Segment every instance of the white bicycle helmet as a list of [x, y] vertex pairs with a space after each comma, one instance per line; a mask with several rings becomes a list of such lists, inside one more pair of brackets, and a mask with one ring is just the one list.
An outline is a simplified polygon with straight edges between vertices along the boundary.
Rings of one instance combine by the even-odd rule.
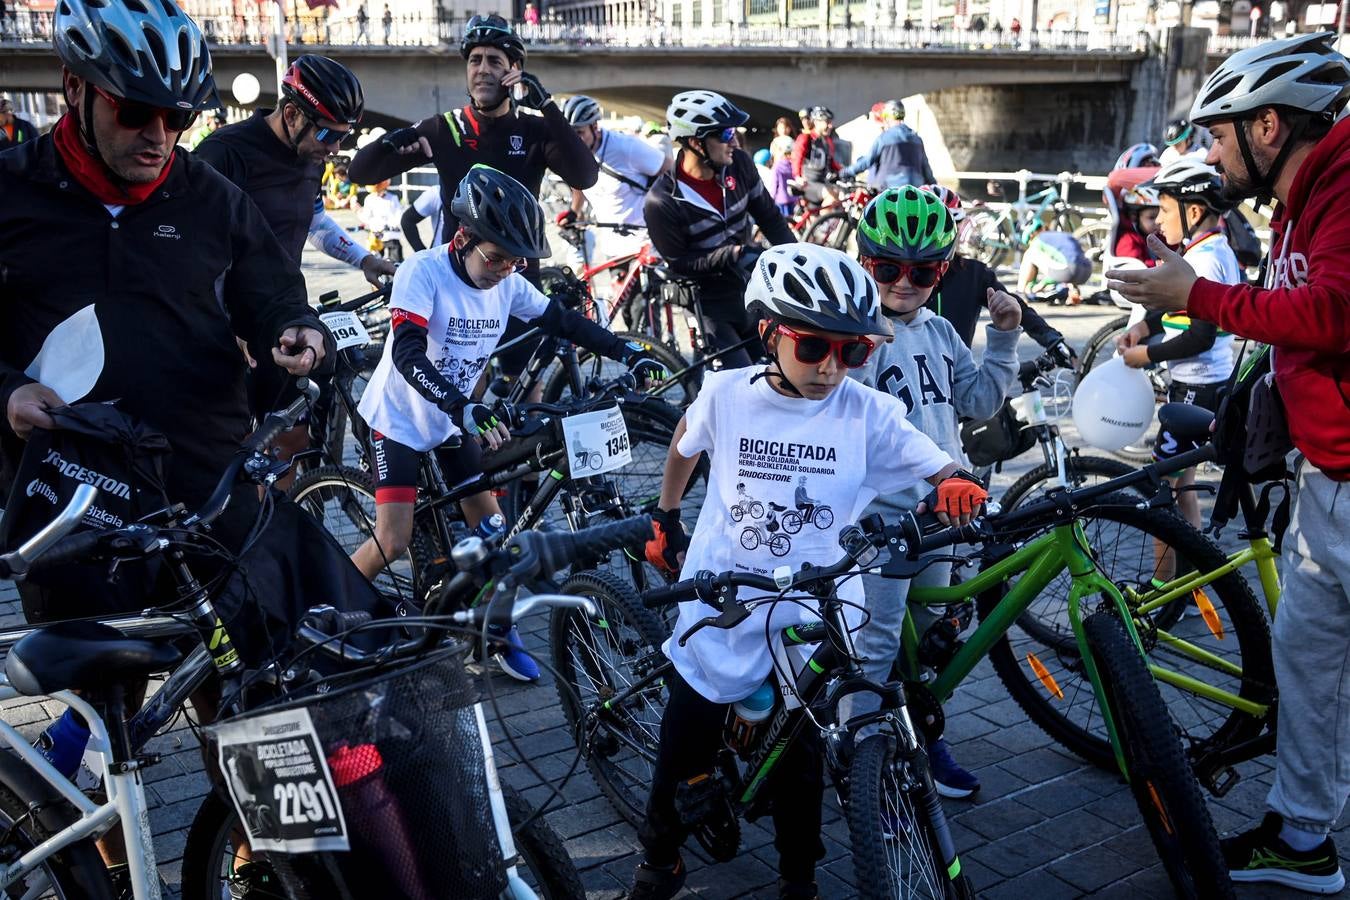
[[922, 189], [936, 195], [948, 209], [954, 222], [958, 224], [967, 218], [963, 208], [963, 199], [956, 191], [939, 184], [923, 185]]
[[1128, 207], [1156, 207], [1160, 205], [1159, 192], [1150, 180], [1125, 190], [1122, 196], [1123, 203]]
[[1223, 181], [1218, 171], [1195, 156], [1183, 156], [1164, 167], [1148, 182], [1141, 186], [1152, 188], [1157, 194], [1168, 194], [1186, 202], [1202, 203], [1216, 212], [1222, 212], [1230, 207], [1223, 194]]
[[1189, 120], [1202, 126], [1220, 120], [1242, 118], [1266, 107], [1281, 106], [1312, 113], [1337, 114], [1350, 96], [1350, 63], [1332, 46], [1336, 36], [1329, 31], [1269, 42], [1234, 53], [1205, 81], [1192, 106]]
[[565, 102], [562, 109], [564, 116], [573, 128], [581, 128], [599, 122], [603, 114], [599, 104], [591, 98], [584, 95], [578, 95], [570, 98]]
[[729, 127], [738, 127], [749, 121], [749, 115], [719, 94], [706, 90], [691, 90], [675, 95], [667, 110], [667, 120], [670, 137], [674, 140], [685, 138], [701, 138]]
[[144, 3], [134, 0], [58, 0], [53, 21], [54, 46], [63, 64], [74, 74], [116, 96], [162, 108], [188, 110], [204, 110], [221, 105], [214, 82], [210, 55], [199, 27], [171, 0]]
[[857, 261], [843, 251], [810, 243], [793, 243], [771, 247], [760, 255], [746, 289], [745, 300], [747, 309], [753, 316], [842, 334], [893, 337], [893, 328], [885, 316], [876, 284]]
[[1141, 142], [1132, 145], [1122, 152], [1113, 166], [1113, 170], [1153, 166], [1159, 165], [1159, 153], [1156, 147], [1151, 143]]

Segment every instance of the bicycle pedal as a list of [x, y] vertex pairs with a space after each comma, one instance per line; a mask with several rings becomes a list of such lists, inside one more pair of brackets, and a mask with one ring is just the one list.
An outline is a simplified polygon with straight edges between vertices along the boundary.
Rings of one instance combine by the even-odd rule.
[[1212, 795], [1218, 798], [1222, 798], [1240, 781], [1241, 777], [1232, 766], [1223, 766], [1202, 772], [1196, 772], [1197, 778]]

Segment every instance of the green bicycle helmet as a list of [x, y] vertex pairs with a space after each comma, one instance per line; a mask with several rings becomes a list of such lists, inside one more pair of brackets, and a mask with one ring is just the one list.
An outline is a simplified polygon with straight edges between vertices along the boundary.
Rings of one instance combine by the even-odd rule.
[[869, 202], [863, 211], [857, 230], [858, 249], [861, 255], [919, 262], [943, 262], [952, 259], [956, 248], [956, 226], [950, 211], [941, 199], [929, 191], [913, 186], [885, 189]]

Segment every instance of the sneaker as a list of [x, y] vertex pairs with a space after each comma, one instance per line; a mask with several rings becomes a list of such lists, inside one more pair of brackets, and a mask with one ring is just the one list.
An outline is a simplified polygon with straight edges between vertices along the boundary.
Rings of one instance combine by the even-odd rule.
[[[503, 652], [496, 654], [494, 658], [504, 673], [514, 679], [524, 682], [534, 682], [540, 679], [540, 670], [534, 659], [524, 650], [522, 640], [516, 627], [512, 626], [504, 636], [507, 647]], [[494, 627], [489, 627], [489, 634], [499, 638], [503, 637], [502, 632]]]
[[627, 895], [626, 900], [670, 900], [684, 887], [687, 871], [683, 861], [680, 857], [672, 868], [654, 867], [643, 861], [636, 869], [633, 889]]
[[261, 862], [249, 862], [241, 865], [235, 870], [228, 885], [229, 897], [233, 900], [287, 900], [287, 893], [269, 864]]
[[810, 882], [793, 882], [780, 878], [778, 882], [779, 900], [819, 900], [820, 895], [817, 885], [814, 881]]
[[1222, 850], [1233, 882], [1265, 882], [1279, 884], [1310, 893], [1333, 894], [1340, 892], [1346, 883], [1339, 865], [1337, 852], [1329, 835], [1320, 846], [1310, 851], [1296, 851], [1278, 836], [1284, 822], [1278, 813], [1268, 812], [1259, 826], [1221, 841]]
[[939, 738], [927, 747], [930, 769], [939, 795], [945, 798], [956, 799], [968, 798], [979, 790], [980, 783], [977, 777], [959, 765], [952, 755], [948, 742]]

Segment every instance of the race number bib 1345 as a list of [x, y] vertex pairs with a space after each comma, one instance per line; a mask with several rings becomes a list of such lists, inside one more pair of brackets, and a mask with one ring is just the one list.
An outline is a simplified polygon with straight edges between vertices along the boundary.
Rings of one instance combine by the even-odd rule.
[[579, 477], [602, 474], [622, 467], [631, 462], [631, 451], [627, 429], [621, 408], [615, 407], [566, 417], [563, 421], [564, 434], [572, 476]]

